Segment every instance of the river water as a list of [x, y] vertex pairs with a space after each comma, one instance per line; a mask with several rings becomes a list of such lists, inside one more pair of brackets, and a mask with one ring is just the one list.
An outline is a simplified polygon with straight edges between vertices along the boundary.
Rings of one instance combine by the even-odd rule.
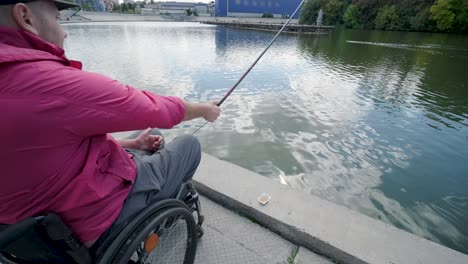
[[[337, 30], [327, 35], [282, 35], [224, 105], [221, 118], [213, 124], [205, 126], [197, 134], [202, 144], [203, 151], [301, 191], [313, 194], [465, 253], [468, 251], [468, 36], [443, 34], [349, 30]], [[64, 25], [69, 36], [65, 46], [69, 58], [83, 61], [85, 70], [102, 73], [132, 86], [166, 95], [176, 95], [193, 101], [219, 100], [232, 86], [270, 41], [274, 33], [212, 26], [193, 23], [133, 22], [129, 23], [93, 23]], [[190, 121], [163, 133], [169, 138], [193, 131], [204, 122]]]

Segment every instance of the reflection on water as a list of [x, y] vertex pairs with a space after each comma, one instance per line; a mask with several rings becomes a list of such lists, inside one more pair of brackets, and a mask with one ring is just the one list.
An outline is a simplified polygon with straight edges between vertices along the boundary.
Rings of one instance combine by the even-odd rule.
[[[468, 77], [464, 68], [468, 58], [468, 37], [442, 34], [345, 30], [336, 30], [333, 34], [322, 36], [281, 36], [224, 105], [222, 118], [198, 132], [204, 151], [280, 182], [343, 205], [468, 254], [468, 163], [468, 91], [466, 87]], [[186, 23], [95, 23], [66, 25], [70, 38], [66, 47], [69, 57], [83, 60], [87, 70], [100, 72], [140, 88], [196, 100], [220, 99], [238, 79], [273, 37], [273, 33], [252, 31]], [[183, 124], [165, 134], [169, 137], [192, 132], [204, 122], [195, 121]]]

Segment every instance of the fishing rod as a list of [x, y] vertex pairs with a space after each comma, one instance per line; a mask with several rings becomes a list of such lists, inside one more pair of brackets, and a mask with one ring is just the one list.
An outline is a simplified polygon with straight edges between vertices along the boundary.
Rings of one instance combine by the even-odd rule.
[[[300, 8], [306, 0], [302, 0], [296, 9], [287, 21], [283, 26], [277, 33], [273, 38], [268, 45], [245, 72], [229, 91], [227, 92], [217, 105], [218, 107], [222, 105], [224, 102], [231, 94], [243, 80], [258, 62], [263, 56], [286, 27], [290, 22], [296, 14]], [[209, 122], [207, 122], [201, 126], [195, 131], [191, 134], [195, 134], [197, 132]]]

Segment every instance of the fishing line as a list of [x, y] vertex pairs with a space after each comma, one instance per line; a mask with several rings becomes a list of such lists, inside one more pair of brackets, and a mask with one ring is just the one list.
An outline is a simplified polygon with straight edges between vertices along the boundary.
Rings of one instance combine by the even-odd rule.
[[[210, 122], [205, 122], [205, 123], [196, 129], [192, 134], [192, 135], [196, 133], [199, 130], [209, 123]], [[221, 111], [222, 112], [231, 106], [234, 102], [231, 102], [231, 103], [224, 107]]]
[[[241, 77], [234, 85], [224, 96], [219, 102], [217, 105], [218, 107], [222, 105], [223, 103], [237, 87], [243, 80], [258, 62], [263, 56], [266, 52], [271, 46], [281, 33], [283, 31], [293, 18], [303, 4], [306, 0], [302, 0], [296, 9], [287, 21], [283, 26], [273, 38], [268, 45], [252, 64], [245, 72]], [[192, 133], [193, 135], [197, 132], [209, 122], [206, 122]]]

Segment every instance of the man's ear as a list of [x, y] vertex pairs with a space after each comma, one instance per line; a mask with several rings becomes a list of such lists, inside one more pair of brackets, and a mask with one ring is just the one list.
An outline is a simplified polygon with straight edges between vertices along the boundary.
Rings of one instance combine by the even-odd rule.
[[14, 5], [12, 10], [13, 14], [13, 19], [18, 28], [29, 32], [38, 35], [37, 24], [38, 23], [37, 18], [33, 13], [30, 7], [23, 3], [19, 3]]

